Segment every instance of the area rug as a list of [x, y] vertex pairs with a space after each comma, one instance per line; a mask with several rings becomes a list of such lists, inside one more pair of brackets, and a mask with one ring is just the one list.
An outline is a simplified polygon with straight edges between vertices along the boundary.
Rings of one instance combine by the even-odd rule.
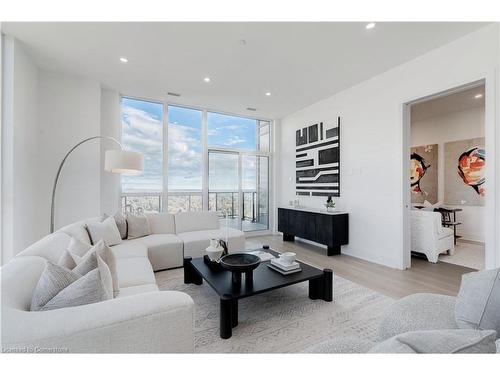
[[195, 305], [195, 352], [202, 353], [294, 353], [301, 352], [314, 345], [332, 338], [358, 338], [375, 342], [378, 324], [381, 316], [393, 300], [374, 291], [339, 277], [334, 276], [334, 301], [330, 303], [320, 300], [309, 300], [308, 295], [308, 283], [302, 283], [248, 298], [239, 301], [239, 325], [234, 328], [232, 338], [224, 340], [219, 337], [219, 299], [216, 293], [205, 283], [199, 286], [191, 284], [187, 285], [183, 284], [183, 269], [178, 269], [155, 273], [160, 290], [173, 290], [185, 292], [193, 298]]

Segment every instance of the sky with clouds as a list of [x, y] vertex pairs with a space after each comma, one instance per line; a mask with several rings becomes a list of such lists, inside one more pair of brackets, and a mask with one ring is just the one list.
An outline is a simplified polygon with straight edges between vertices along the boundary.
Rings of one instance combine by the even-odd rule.
[[[162, 173], [163, 153], [162, 148], [163, 128], [163, 104], [122, 98], [122, 141], [125, 148], [143, 153], [145, 157], [145, 167], [143, 173], [137, 176], [122, 176], [122, 187], [124, 192], [162, 192]], [[201, 191], [203, 167], [202, 152], [202, 111], [179, 107], [169, 106], [168, 117], [168, 187], [170, 191]], [[256, 120], [208, 112], [207, 117], [207, 138], [209, 147], [256, 150]], [[236, 154], [218, 153], [210, 152], [209, 157], [209, 191], [222, 190], [233, 191], [238, 189], [238, 158]], [[243, 174], [243, 189], [256, 189], [256, 167], [259, 161], [267, 163], [267, 159], [250, 156], [244, 156], [242, 160]]]

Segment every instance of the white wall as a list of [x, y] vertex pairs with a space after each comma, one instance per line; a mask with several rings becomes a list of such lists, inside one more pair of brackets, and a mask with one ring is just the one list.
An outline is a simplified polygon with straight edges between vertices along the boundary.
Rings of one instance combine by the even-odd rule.
[[484, 242], [485, 238], [485, 216], [486, 212], [484, 206], [468, 206], [464, 205], [458, 206], [449, 205], [445, 200], [444, 193], [444, 143], [461, 140], [480, 137], [484, 137], [484, 108], [482, 106], [461, 111], [453, 112], [440, 116], [430, 118], [420, 121], [411, 122], [411, 134], [412, 146], [418, 146], [430, 144], [438, 144], [438, 201], [444, 202], [447, 206], [461, 208], [462, 212], [457, 213], [457, 219], [463, 224], [457, 227], [458, 234], [469, 240]]
[[[121, 118], [120, 97], [119, 93], [113, 90], [106, 89], [102, 89], [101, 94], [101, 135], [112, 137], [120, 141], [121, 137]], [[105, 213], [109, 215], [113, 215], [120, 209], [121, 201], [120, 203], [121, 182], [120, 175], [110, 173], [101, 168], [100, 171], [101, 195], [101, 213]], [[101, 143], [101, 166], [104, 166], [104, 160], [105, 150], [118, 147], [112, 141], [104, 140]]]
[[5, 37], [6, 54], [4, 77], [5, 81], [4, 92], [4, 106], [5, 116], [2, 129], [3, 153], [2, 157], [3, 181], [6, 195], [2, 199], [2, 210], [4, 229], [2, 246], [11, 251], [4, 255], [8, 258], [39, 238], [43, 232], [38, 224], [39, 217], [37, 211], [32, 208], [37, 207], [38, 197], [38, 180], [39, 176], [37, 164], [39, 146], [37, 126], [38, 88], [38, 69], [27, 54], [21, 43], [11, 38]]
[[[294, 181], [295, 165], [295, 131], [307, 125], [332, 120], [338, 115], [342, 117], [341, 140], [341, 197], [337, 199], [339, 209], [350, 211], [350, 231], [349, 244], [342, 249], [344, 253], [396, 268], [405, 268], [403, 213], [403, 206], [406, 198], [403, 194], [404, 185], [403, 176], [403, 103], [407, 102], [487, 77], [487, 94], [494, 100], [495, 73], [498, 68], [499, 50], [499, 26], [495, 24], [482, 29], [350, 88], [281, 119], [278, 186], [279, 192], [278, 205], [287, 205], [288, 201], [296, 198]], [[321, 208], [325, 199], [313, 197], [300, 197], [301, 204]], [[497, 102], [489, 102], [494, 113]], [[496, 121], [490, 115], [485, 122]]]
[[[40, 178], [39, 182], [41, 189], [40, 194], [39, 211], [44, 218], [43, 224], [45, 232], [49, 231], [50, 203], [52, 185], [60, 162], [68, 150], [78, 142], [88, 137], [100, 135], [100, 120], [101, 88], [98, 82], [41, 70], [40, 74], [39, 87], [39, 111], [40, 143], [39, 160]], [[55, 228], [89, 217], [96, 216], [100, 213], [100, 145], [99, 140], [93, 140], [82, 145], [70, 155], [62, 171], [57, 190]]]
[[[33, 62], [20, 41], [6, 35], [2, 40], [2, 130], [1, 134], [2, 178], [2, 264], [29, 245], [49, 233], [51, 192], [58, 166], [67, 151], [78, 142], [88, 137], [99, 135], [108, 135], [120, 140], [121, 129], [119, 96], [117, 92], [101, 88], [100, 83], [92, 80], [39, 69]], [[67, 160], [59, 181], [56, 203], [56, 229], [72, 222], [105, 213], [112, 214], [119, 208], [120, 177], [103, 171], [105, 149], [119, 147], [109, 140], [91, 140], [74, 151]]]

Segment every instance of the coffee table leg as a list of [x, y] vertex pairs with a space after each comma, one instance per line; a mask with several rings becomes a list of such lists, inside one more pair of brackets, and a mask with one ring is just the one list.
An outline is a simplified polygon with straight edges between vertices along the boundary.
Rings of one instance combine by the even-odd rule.
[[183, 264], [184, 272], [184, 283], [187, 284], [194, 283], [192, 284], [200, 285], [204, 282], [203, 281], [202, 277], [193, 269], [192, 263], [191, 265], [192, 257], [188, 256], [187, 256], [185, 257], [184, 258]]
[[323, 294], [321, 298], [325, 301], [328, 302], [332, 302], [333, 300], [333, 270], [331, 269], [324, 269], [323, 272]]
[[319, 299], [329, 302], [333, 301], [333, 271], [330, 269], [323, 269], [323, 276], [315, 279], [309, 280], [309, 298], [314, 300]]
[[231, 318], [232, 326], [233, 328], [237, 326], [238, 324], [238, 300], [236, 299], [232, 299], [231, 314]]
[[232, 313], [234, 303], [230, 295], [223, 295], [220, 300], [220, 337], [223, 339], [229, 339], [232, 335], [232, 329], [233, 311]]

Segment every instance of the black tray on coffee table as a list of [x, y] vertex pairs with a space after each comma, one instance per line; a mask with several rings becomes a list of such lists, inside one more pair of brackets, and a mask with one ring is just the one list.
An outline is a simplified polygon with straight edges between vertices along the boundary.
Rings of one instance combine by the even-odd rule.
[[[232, 279], [232, 273], [228, 271], [214, 271], [205, 263], [202, 257], [198, 258], [184, 257], [184, 282], [199, 285], [205, 280], [220, 297], [220, 337], [226, 339], [232, 336], [232, 328], [238, 325], [238, 300], [309, 280], [309, 298], [314, 300], [319, 299], [329, 302], [333, 300], [333, 272], [330, 268], [322, 270], [305, 263], [298, 261], [303, 271], [288, 275], [283, 275], [267, 267], [269, 261], [261, 262], [253, 272], [253, 278], [247, 280], [243, 278], [240, 284], [233, 284]], [[271, 250], [256, 249], [266, 251], [278, 257], [278, 252]]]

